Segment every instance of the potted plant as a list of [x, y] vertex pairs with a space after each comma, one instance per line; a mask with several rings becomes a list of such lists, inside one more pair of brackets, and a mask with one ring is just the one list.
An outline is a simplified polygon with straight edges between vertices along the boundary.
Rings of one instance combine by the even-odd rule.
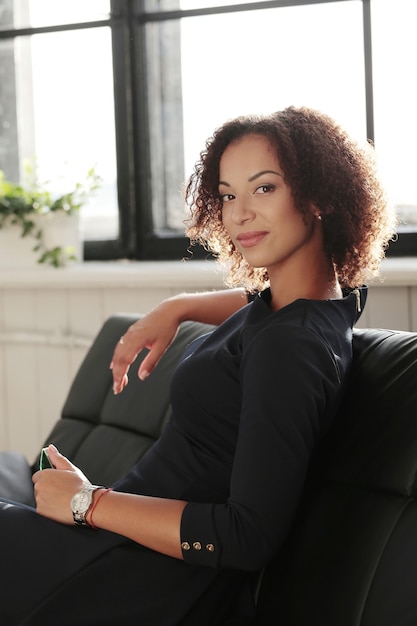
[[[79, 210], [87, 201], [93, 191], [99, 188], [101, 180], [93, 168], [88, 170], [85, 180], [74, 185], [73, 189], [64, 194], [55, 196], [47, 188], [48, 183], [39, 183], [36, 163], [28, 161], [24, 163], [24, 178], [22, 184], [15, 183], [6, 179], [4, 172], [0, 169], [0, 228], [5, 234], [2, 247], [3, 257], [10, 254], [13, 248], [19, 253], [23, 248], [19, 241], [9, 239], [9, 246], [5, 245], [6, 239], [6, 230], [14, 231], [26, 243], [30, 241], [32, 255], [37, 252], [37, 262], [55, 267], [62, 267], [70, 261], [79, 260], [81, 255], [77, 247], [76, 239], [78, 228]], [[9, 266], [14, 264], [10, 261]]]

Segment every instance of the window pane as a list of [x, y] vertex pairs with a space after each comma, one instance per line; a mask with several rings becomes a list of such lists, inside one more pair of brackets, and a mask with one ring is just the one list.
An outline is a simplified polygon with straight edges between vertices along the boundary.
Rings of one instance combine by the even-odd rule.
[[0, 48], [2, 75], [0, 90], [0, 105], [3, 111], [0, 139], [5, 139], [5, 151], [0, 151], [0, 167], [10, 179], [17, 180], [23, 159], [37, 159], [40, 179], [50, 181], [50, 188], [57, 193], [71, 190], [73, 185], [84, 180], [89, 169], [94, 167], [103, 180], [102, 190], [81, 213], [86, 239], [114, 237], [118, 235], [118, 212], [116, 194], [116, 169], [111, 37], [109, 28], [43, 34], [3, 41]]
[[[159, 163], [155, 184], [161, 185], [161, 172], [167, 171], [155, 155], [166, 155], [163, 145], [179, 145], [178, 132], [183, 133], [184, 167], [177, 169], [175, 181], [167, 181], [173, 186], [165, 198], [167, 209], [167, 228], [183, 228], [183, 208], [180, 192], [183, 174], [188, 176], [207, 138], [219, 124], [236, 115], [257, 112], [270, 112], [292, 105], [306, 105], [323, 110], [340, 121], [352, 134], [364, 141], [366, 134], [362, 18], [362, 5], [360, 1], [316, 5], [184, 18], [179, 23], [169, 22], [148, 26], [149, 41], [164, 41], [165, 55], [149, 55], [149, 81], [158, 73], [160, 79], [150, 94], [151, 128], [161, 128], [159, 142], [154, 132], [151, 149], [155, 163]], [[167, 28], [180, 30], [181, 50], [175, 49], [175, 36], [171, 29], [169, 40]], [[161, 227], [161, 208], [164, 204], [161, 197], [153, 213], [159, 212], [155, 223]], [[176, 67], [179, 54], [181, 58], [181, 68]], [[183, 156], [177, 151], [177, 161]]]
[[416, 147], [417, 143], [417, 125], [415, 119], [417, 107], [417, 85], [415, 77], [415, 65], [417, 57], [417, 40], [415, 34], [416, 18], [416, 9], [415, 0], [379, 0], [372, 2], [374, 96], [375, 108], [375, 143], [383, 178], [393, 200], [397, 206], [400, 220], [415, 231], [417, 224]]
[[149, 12], [158, 11], [165, 11], [179, 9], [183, 10], [200, 9], [222, 6], [228, 6], [243, 5], [254, 1], [252, 0], [145, 0], [145, 11]]
[[18, 28], [47, 26], [61, 24], [75, 23], [108, 19], [110, 11], [110, 0], [71, 0], [71, 2], [64, 2], [61, 0], [2, 0], [0, 12], [2, 13], [1, 22], [1, 27], [6, 28]]

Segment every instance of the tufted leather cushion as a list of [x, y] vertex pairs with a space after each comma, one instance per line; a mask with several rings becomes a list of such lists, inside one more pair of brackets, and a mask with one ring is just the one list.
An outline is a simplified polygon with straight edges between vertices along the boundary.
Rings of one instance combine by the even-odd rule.
[[138, 379], [137, 372], [141, 357], [129, 370], [129, 384], [121, 394], [115, 396], [112, 391], [112, 378], [109, 366], [116, 343], [138, 316], [118, 313], [106, 321], [89, 350], [73, 382], [63, 408], [61, 418], [56, 424], [45, 443], [53, 442], [59, 449], [84, 471], [91, 481], [100, 484], [110, 484], [123, 475], [144, 453], [159, 436], [169, 414], [169, 385], [173, 370], [188, 343], [212, 327], [201, 325], [184, 322], [175, 340], [175, 345], [165, 353], [152, 375], [144, 382]]

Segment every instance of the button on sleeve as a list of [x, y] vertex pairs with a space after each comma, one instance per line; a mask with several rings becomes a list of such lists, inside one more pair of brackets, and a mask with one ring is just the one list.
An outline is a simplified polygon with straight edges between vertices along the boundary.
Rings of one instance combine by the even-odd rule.
[[217, 547], [217, 540], [213, 522], [213, 504], [189, 503], [184, 510], [181, 525], [181, 545], [184, 561], [190, 564], [212, 567], [219, 567], [220, 550]]

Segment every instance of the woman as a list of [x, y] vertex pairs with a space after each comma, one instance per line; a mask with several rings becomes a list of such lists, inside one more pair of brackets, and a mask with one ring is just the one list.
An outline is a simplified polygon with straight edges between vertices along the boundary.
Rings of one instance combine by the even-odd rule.
[[[175, 311], [170, 327], [158, 344], [156, 330], [146, 331], [146, 319], [129, 331], [115, 351], [113, 362], [114, 388], [117, 394], [127, 382], [128, 365], [144, 344], [153, 348], [140, 374], [145, 377], [176, 332], [176, 325], [185, 317], [199, 317], [201, 303], [213, 302], [205, 321], [219, 321], [232, 313], [215, 331], [191, 344], [177, 369], [172, 382], [172, 416], [161, 438], [144, 458], [110, 490], [90, 484], [87, 478], [51, 445], [48, 450], [54, 468], [33, 475], [37, 511], [7, 503], [0, 504], [1, 554], [8, 577], [0, 597], [1, 624], [184, 624], [199, 604], [203, 612], [192, 623], [215, 624], [217, 617], [238, 613], [240, 625], [253, 616], [251, 579], [275, 554], [287, 535], [298, 504], [312, 453], [334, 418], [343, 393], [351, 359], [351, 331], [365, 303], [366, 291], [361, 285], [370, 272], [376, 272], [394, 225], [375, 172], [371, 149], [360, 149], [330, 118], [309, 109], [290, 108], [269, 116], [240, 118], [223, 125], [208, 142], [185, 191], [191, 214], [188, 235], [211, 249], [229, 267], [232, 279], [249, 291], [259, 293], [245, 306], [242, 290], [172, 300], [150, 316], [150, 323]], [[22, 594], [22, 576], [31, 581]], [[94, 526], [94, 531], [77, 526]]]

